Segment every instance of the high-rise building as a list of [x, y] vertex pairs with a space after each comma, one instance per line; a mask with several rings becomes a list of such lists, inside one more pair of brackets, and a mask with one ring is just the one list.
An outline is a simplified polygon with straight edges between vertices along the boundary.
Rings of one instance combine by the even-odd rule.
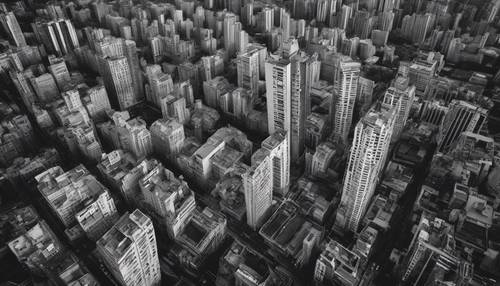
[[[109, 224], [113, 222], [117, 212], [113, 199], [109, 195], [108, 191], [82, 164], [69, 171], [65, 172], [59, 166], [51, 168], [41, 173], [35, 177], [38, 183], [38, 189], [49, 205], [65, 227], [71, 227], [78, 223], [91, 239], [97, 239], [99, 234], [101, 234], [108, 229]], [[83, 204], [87, 201], [87, 205]]]
[[257, 14], [257, 26], [259, 27], [259, 31], [265, 33], [271, 32], [272, 29], [274, 25], [274, 12], [272, 8], [270, 7], [264, 7], [262, 11]]
[[59, 91], [55, 81], [52, 75], [48, 73], [46, 73], [36, 77], [29, 78], [34, 90], [40, 101], [45, 103], [50, 102], [54, 100], [59, 97]]
[[142, 72], [140, 67], [139, 62], [138, 54], [135, 41], [130, 40], [126, 40], [123, 42], [124, 48], [124, 55], [127, 59], [127, 61], [130, 71], [132, 80], [132, 84], [134, 89], [134, 93], [136, 101], [140, 101], [144, 98], [143, 79]]
[[370, 201], [373, 194], [381, 171], [384, 165], [390, 142], [395, 119], [394, 109], [380, 109], [380, 106], [375, 106], [360, 120], [356, 126], [347, 168], [344, 178], [343, 188], [341, 200], [341, 205], [337, 213], [336, 221], [336, 225], [342, 229], [356, 232], [360, 221], [368, 207]]
[[334, 92], [330, 114], [332, 121], [333, 132], [332, 136], [335, 141], [346, 143], [352, 123], [352, 121], [357, 93], [359, 75], [361, 66], [359, 62], [356, 62], [346, 57], [347, 58], [341, 58], [337, 71], [335, 71], [334, 80]]
[[246, 50], [246, 52], [238, 54], [237, 61], [237, 78], [238, 86], [247, 89], [251, 92], [253, 101], [257, 98], [258, 94], [259, 70], [260, 61], [259, 60], [259, 50], [254, 46], [252, 46]]
[[272, 203], [273, 184], [272, 171], [272, 166], [268, 151], [259, 148], [252, 156], [252, 165], [248, 171], [242, 175], [245, 197], [247, 224], [256, 231], [260, 227], [264, 215], [271, 205]]
[[358, 87], [356, 101], [356, 105], [358, 113], [358, 114], [361, 118], [364, 114], [370, 107], [372, 103], [373, 91], [375, 86], [375, 82], [371, 80], [364, 77], [360, 76], [358, 82]]
[[222, 95], [228, 92], [234, 88], [224, 76], [218, 76], [214, 78], [203, 82], [204, 102], [209, 106], [213, 108], [218, 108], [219, 99]]
[[83, 102], [88, 113], [90, 117], [94, 120], [103, 120], [106, 116], [106, 111], [111, 110], [111, 106], [109, 100], [108, 95], [104, 86], [102, 85], [97, 85], [87, 90], [87, 97], [83, 97]]
[[91, 240], [96, 241], [114, 224], [118, 218], [118, 213], [115, 204], [108, 191], [105, 191], [96, 197], [94, 201], [89, 203], [81, 210], [76, 215], [76, 220], [86, 234]]
[[59, 20], [47, 21], [38, 21], [31, 24], [37, 40], [44, 45], [47, 50], [58, 55], [65, 55], [80, 47], [76, 31], [71, 21], [67, 19], [57, 19]]
[[233, 56], [236, 50], [235, 33], [235, 31], [236, 15], [232, 13], [226, 13], [224, 17], [223, 24], [223, 29], [224, 47], [229, 57]]
[[436, 279], [433, 273], [438, 272], [449, 275], [455, 285], [469, 285], [473, 273], [471, 264], [462, 258], [456, 256], [455, 241], [455, 235], [453, 226], [441, 219], [432, 217], [424, 212], [416, 229], [405, 258], [402, 263], [402, 268], [401, 278], [404, 285], [429, 285], [428, 279], [432, 279], [433, 283]]
[[349, 19], [352, 17], [353, 11], [352, 7], [346, 5], [342, 5], [340, 13], [340, 19], [339, 17], [338, 27], [345, 30], [348, 28]]
[[416, 89], [416, 94], [419, 95], [424, 94], [428, 84], [435, 73], [437, 68], [437, 63], [433, 61], [432, 62], [420, 60], [417, 60], [409, 66], [408, 76], [410, 84], [415, 85]]
[[125, 286], [147, 286], [160, 285], [161, 277], [159, 260], [155, 233], [151, 219], [144, 214], [140, 210], [136, 210], [130, 214], [126, 212], [118, 221], [102, 238], [97, 241], [97, 250], [102, 257], [109, 270], [120, 283]]
[[403, 77], [397, 77], [394, 81], [392, 86], [388, 88], [384, 96], [382, 104], [388, 108], [395, 107], [396, 116], [394, 128], [392, 135], [392, 140], [393, 142], [399, 139], [400, 134], [406, 124], [413, 102], [415, 94], [415, 86], [408, 85], [408, 79]]
[[165, 230], [169, 237], [173, 239], [177, 238], [182, 230], [186, 225], [189, 218], [196, 207], [195, 200], [193, 193], [184, 181], [175, 177], [173, 173], [161, 165], [157, 165], [138, 182], [147, 207], [150, 211], [153, 218], [163, 230]]
[[104, 69], [103, 73], [104, 81], [107, 90], [114, 96], [114, 100], [117, 100], [120, 108], [122, 110], [126, 109], [138, 103], [138, 100], [134, 94], [133, 81], [130, 69], [128, 63], [127, 58], [122, 56], [123, 57], [118, 57], [108, 58], [104, 59]]
[[1, 12], [3, 13], [0, 13], [0, 22], [2, 25], [4, 30], [9, 36], [14, 44], [19, 47], [26, 46], [26, 42], [23, 33], [15, 16], [13, 12], [9, 12], [5, 13]]
[[143, 158], [152, 154], [153, 150], [152, 140], [150, 131], [146, 127], [146, 123], [143, 119], [139, 118], [134, 118], [126, 122], [124, 126], [121, 130], [126, 139], [121, 141], [124, 149], [128, 150], [134, 154], [138, 159]]
[[289, 131], [291, 124], [291, 65], [289, 61], [283, 59], [279, 60], [270, 60], [266, 62], [266, 70], [265, 74], [266, 80], [268, 129], [270, 135], [277, 131]]
[[185, 124], [189, 121], [190, 117], [190, 111], [187, 107], [187, 101], [185, 97], [177, 97], [171, 94], [160, 98], [160, 105], [163, 118], [172, 118], [177, 120], [180, 124]]
[[403, 35], [406, 39], [411, 40], [415, 44], [421, 44], [425, 41], [426, 37], [430, 30], [435, 20], [435, 15], [429, 13], [425, 14], [419, 14], [407, 15], [403, 17], [401, 27], [401, 31]]
[[62, 58], [52, 59], [50, 65], [48, 69], [54, 78], [57, 85], [61, 91], [65, 90], [66, 85], [69, 84], [70, 80], [71, 80], [69, 71], [68, 70], [66, 64]]
[[449, 152], [450, 148], [457, 140], [462, 133], [463, 132], [468, 131], [474, 133], [480, 133], [487, 119], [488, 111], [482, 107], [460, 100], [453, 100], [450, 104], [449, 109], [444, 118], [441, 124], [437, 138], [438, 144], [438, 151], [442, 153]]
[[336, 241], [332, 240], [326, 245], [326, 247], [317, 260], [314, 272], [314, 279], [319, 282], [334, 282], [334, 285], [338, 285], [353, 286], [358, 284], [362, 275], [361, 270], [362, 261], [359, 255], [348, 249]]
[[310, 57], [302, 53], [291, 56], [291, 127], [289, 131], [290, 133], [290, 159], [293, 161], [297, 161], [304, 152], [305, 142], [305, 123], [310, 111], [310, 100], [311, 87], [314, 83], [314, 72], [313, 70], [318, 61], [316, 55]]
[[185, 137], [184, 130], [184, 126], [174, 119], [158, 119], [150, 125], [150, 130], [152, 138], [152, 142], [154, 149], [156, 153], [167, 158], [171, 158], [180, 152], [183, 146]]
[[[136, 45], [134, 41], [108, 36], [101, 36], [96, 40], [92, 40], [91, 44], [95, 52], [98, 57], [97, 61], [100, 66], [96, 67], [105, 80], [105, 84], [106, 88], [111, 94], [114, 89], [113, 85], [112, 71], [110, 75], [111, 66], [110, 61], [117, 61], [113, 66], [119, 65], [121, 67], [118, 69], [123, 71], [122, 80], [127, 82], [126, 87], [132, 91], [126, 91], [131, 94], [122, 99], [118, 98], [121, 109], [121, 104], [130, 104], [124, 108], [126, 108], [137, 103], [142, 100], [144, 96], [142, 72], [140, 68]], [[130, 81], [127, 80], [125, 74], [130, 74]], [[128, 65], [128, 69], [124, 67]], [[115, 66], [113, 70], [117, 69]]]
[[279, 131], [274, 133], [264, 140], [261, 145], [261, 148], [267, 151], [270, 158], [271, 163], [272, 167], [272, 171], [273, 193], [277, 194], [284, 195], [288, 192], [289, 185], [290, 171], [290, 158], [289, 160], [290, 152], [289, 147], [290, 145], [288, 141], [290, 137], [284, 132]]

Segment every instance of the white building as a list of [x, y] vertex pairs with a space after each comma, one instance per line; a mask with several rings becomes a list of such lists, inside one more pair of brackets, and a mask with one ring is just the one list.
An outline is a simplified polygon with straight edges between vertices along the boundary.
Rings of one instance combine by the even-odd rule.
[[128, 286], [147, 286], [160, 285], [161, 279], [160, 267], [155, 233], [151, 219], [138, 210], [136, 210], [130, 214], [126, 212], [119, 220], [102, 238], [97, 241], [97, 250], [103, 259], [108, 268], [121, 285]]
[[341, 203], [336, 219], [336, 225], [342, 229], [348, 230], [356, 232], [360, 221], [364, 214], [368, 206], [375, 189], [380, 173], [383, 168], [387, 154], [395, 122], [394, 109], [387, 110], [387, 109], [378, 110], [374, 107], [359, 121], [355, 129], [348, 165], [345, 175], [342, 194]]
[[401, 132], [406, 124], [414, 99], [415, 95], [415, 86], [408, 84], [408, 79], [403, 77], [397, 77], [394, 82], [392, 86], [388, 88], [384, 96], [382, 105], [389, 109], [394, 106], [396, 115], [395, 123], [392, 138], [393, 142], [398, 140]]
[[273, 193], [278, 194], [285, 195], [288, 191], [289, 186], [290, 170], [290, 162], [289, 157], [290, 153], [289, 146], [289, 136], [284, 132], [275, 132], [267, 138], [262, 142], [261, 147], [268, 152], [271, 162], [272, 166], [273, 188]]
[[332, 103], [333, 105], [331, 117], [333, 121], [332, 123], [333, 129], [333, 139], [340, 142], [346, 143], [352, 123], [354, 108], [357, 94], [359, 74], [361, 65], [357, 62], [355, 62], [348, 58], [341, 58], [338, 69], [335, 73], [334, 78], [334, 93]]
[[130, 69], [128, 63], [127, 58], [122, 56], [123, 57], [119, 57], [107, 58], [105, 61], [105, 67], [104, 76], [106, 87], [116, 98], [119, 104], [121, 110], [126, 109], [134, 105], [138, 102], [136, 97], [134, 93], [134, 87], [132, 81], [132, 77]]
[[252, 167], [242, 176], [245, 195], [246, 213], [248, 225], [255, 230], [259, 228], [263, 216], [272, 204], [272, 194], [273, 188], [272, 175], [271, 171], [272, 167], [271, 160], [267, 151], [259, 148], [252, 156]]
[[291, 65], [289, 61], [281, 59], [283, 60], [270, 60], [265, 63], [266, 70], [265, 75], [266, 80], [268, 129], [270, 135], [277, 131], [289, 131], [291, 123]]

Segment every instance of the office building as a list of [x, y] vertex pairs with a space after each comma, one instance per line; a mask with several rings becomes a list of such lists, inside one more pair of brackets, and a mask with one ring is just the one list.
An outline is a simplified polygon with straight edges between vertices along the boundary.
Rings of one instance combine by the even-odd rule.
[[249, 90], [252, 96], [252, 102], [254, 102], [258, 95], [258, 86], [260, 75], [260, 63], [259, 59], [260, 55], [259, 49], [255, 46], [250, 46], [245, 52], [238, 54], [237, 59], [237, 78], [238, 86], [245, 89]]
[[8, 246], [19, 262], [23, 262], [30, 271], [30, 272], [40, 277], [45, 277], [53, 273], [48, 269], [49, 263], [60, 256], [64, 255], [65, 250], [63, 245], [54, 233], [53, 231], [44, 220], [41, 220], [14, 239], [8, 242]]
[[177, 239], [186, 225], [196, 206], [194, 195], [185, 182], [181, 179], [176, 178], [172, 172], [159, 164], [139, 180], [139, 186], [143, 195], [146, 208], [162, 231], [164, 229], [171, 239]]
[[62, 19], [47, 21], [43, 20], [41, 21], [37, 21], [31, 24], [36, 37], [39, 43], [42, 43], [49, 52], [54, 53], [60, 56], [65, 55], [80, 47], [79, 41], [77, 35], [75, 28], [70, 20], [60, 18]]
[[115, 204], [108, 191], [105, 191], [100, 194], [92, 201], [87, 201], [84, 208], [79, 211], [75, 216], [78, 223], [85, 233], [87, 237], [93, 241], [97, 241], [106, 231], [110, 229], [113, 224], [117, 221], [119, 216]]
[[438, 151], [442, 153], [447, 153], [463, 132], [480, 133], [487, 120], [488, 112], [487, 110], [479, 106], [460, 100], [453, 100], [448, 107], [449, 109], [441, 123], [437, 137], [438, 145]]
[[404, 285], [417, 285], [421, 283], [426, 285], [435, 281], [439, 282], [443, 282], [450, 279], [442, 280], [438, 277], [442, 275], [434, 276], [438, 273], [447, 274], [452, 280], [455, 285], [468, 285], [471, 280], [473, 271], [472, 266], [468, 261], [456, 256], [457, 254], [455, 247], [454, 230], [453, 226], [443, 220], [424, 213], [421, 218], [402, 264], [401, 278]]
[[134, 93], [133, 82], [132, 84], [133, 79], [128, 64], [127, 57], [120, 57], [108, 58], [104, 59], [104, 67], [103, 76], [105, 80], [106, 88], [114, 97], [113, 99], [117, 101], [121, 110], [125, 110], [139, 102]]
[[135, 41], [130, 40], [126, 40], [122, 42], [124, 47], [123, 49], [124, 55], [127, 59], [127, 61], [129, 68], [132, 80], [132, 84], [134, 91], [135, 98], [136, 102], [142, 101], [144, 97], [143, 78], [142, 72], [139, 63], [138, 53]]
[[234, 88], [224, 76], [218, 76], [210, 80], [204, 81], [203, 84], [204, 102], [209, 106], [213, 108], [217, 108], [219, 104], [219, 98], [224, 94], [231, 91]]
[[78, 223], [89, 237], [95, 240], [104, 233], [116, 217], [117, 211], [113, 200], [110, 196], [107, 189], [81, 165], [80, 165], [69, 171], [65, 172], [59, 167], [53, 167], [36, 176], [38, 184], [37, 188], [43, 196], [53, 211], [64, 225], [68, 229]]
[[334, 283], [334, 285], [338, 285], [353, 286], [358, 284], [362, 275], [360, 267], [361, 268], [362, 261], [359, 255], [348, 249], [335, 240], [330, 240], [316, 262], [314, 273], [314, 278], [316, 281], [325, 283], [327, 282]]
[[111, 188], [113, 190], [118, 192], [122, 190], [121, 189], [122, 180], [137, 164], [136, 160], [132, 154], [123, 150], [119, 149], [113, 151], [106, 154], [102, 154], [101, 161], [97, 164], [97, 168], [100, 174]]
[[265, 74], [266, 80], [266, 88], [268, 124], [268, 130], [270, 135], [277, 131], [290, 131], [291, 121], [291, 65], [289, 61], [282, 59], [280, 60], [270, 60], [266, 62], [266, 70]]
[[59, 97], [59, 90], [57, 86], [53, 76], [49, 73], [45, 73], [35, 77], [30, 78], [30, 82], [38, 98], [41, 102], [46, 103], [51, 102]]
[[312, 85], [315, 83], [313, 70], [316, 64], [318, 63], [316, 55], [310, 57], [303, 53], [292, 55], [291, 60], [291, 66], [291, 127], [289, 131], [290, 133], [290, 159], [294, 162], [298, 160], [303, 155], [305, 144], [305, 121], [310, 112], [311, 90]]
[[138, 210], [134, 210], [131, 214], [125, 213], [111, 229], [101, 238], [97, 242], [97, 251], [102, 257], [106, 265], [115, 278], [124, 286], [147, 286], [160, 285], [161, 279], [160, 265], [156, 240], [155, 233], [151, 219]]
[[150, 127], [150, 131], [152, 139], [153, 148], [156, 153], [167, 158], [172, 158], [180, 152], [184, 144], [185, 135], [184, 132], [184, 126], [174, 119], [157, 119]]
[[368, 111], [371, 106], [372, 102], [373, 92], [375, 86], [375, 82], [366, 78], [362, 76], [360, 76], [358, 82], [358, 87], [356, 101], [356, 107], [358, 112], [358, 116], [361, 117]]
[[219, 106], [222, 111], [227, 115], [231, 116], [237, 119], [245, 119], [252, 110], [253, 104], [253, 98], [251, 93], [249, 90], [239, 87], [223, 95], [219, 99]]
[[70, 74], [68, 70], [65, 62], [63, 58], [57, 58], [51, 59], [49, 56], [50, 65], [48, 68], [49, 71], [52, 75], [59, 89], [59, 90], [64, 91], [66, 88], [66, 84], [67, 86], [70, 82]]
[[434, 76], [437, 70], [437, 62], [432, 60], [430, 61], [419, 59], [410, 64], [408, 72], [409, 84], [415, 85], [416, 89], [416, 95], [423, 95], [429, 83]]
[[261, 145], [261, 148], [268, 152], [272, 166], [272, 170], [273, 194], [279, 194], [283, 196], [288, 192], [290, 176], [290, 145], [288, 141], [290, 137], [284, 132], [279, 131], [274, 133], [264, 140]]
[[415, 86], [408, 85], [408, 79], [401, 77], [397, 77], [394, 81], [392, 86], [388, 88], [384, 96], [382, 105], [389, 109], [391, 108], [395, 108], [396, 116], [394, 128], [392, 135], [392, 140], [393, 142], [397, 141], [406, 124], [413, 102], [415, 94]]
[[374, 106], [357, 124], [355, 130], [347, 168], [344, 179], [341, 201], [339, 209], [337, 212], [336, 225], [342, 229], [356, 232], [360, 221], [368, 207], [370, 201], [373, 194], [386, 159], [394, 125], [395, 117], [394, 110], [379, 109]]
[[102, 121], [106, 116], [106, 111], [111, 110], [111, 106], [109, 100], [108, 95], [104, 86], [102, 85], [98, 85], [90, 88], [86, 91], [86, 96], [82, 100], [85, 107], [90, 117], [95, 121]]
[[419, 14], [407, 15], [403, 17], [401, 27], [401, 31], [404, 37], [412, 42], [412, 43], [420, 45], [424, 42], [428, 34], [431, 29], [436, 17], [435, 15], [428, 13], [424, 14]]
[[330, 110], [331, 125], [333, 128], [332, 136], [334, 140], [346, 144], [352, 123], [354, 109], [357, 93], [360, 68], [361, 67], [360, 63], [353, 61], [348, 58], [341, 58], [337, 69], [334, 73], [334, 93]]
[[235, 54], [236, 50], [235, 32], [236, 26], [235, 28], [236, 20], [236, 15], [231, 13], [226, 13], [224, 16], [223, 25], [223, 29], [224, 47], [229, 57], [231, 57]]
[[150, 101], [160, 108], [161, 105], [161, 98], [166, 97], [174, 91], [174, 84], [171, 75], [160, 72], [148, 76], [150, 91], [151, 92]]
[[124, 149], [131, 152], [138, 159], [144, 158], [152, 154], [153, 148], [152, 140], [150, 131], [146, 127], [146, 122], [141, 118], [135, 118], [127, 121], [122, 124], [124, 125], [118, 125], [118, 130], [120, 142], [120, 146]]
[[306, 132], [305, 137], [305, 145], [311, 149], [315, 149], [318, 144], [322, 141], [324, 137], [327, 124], [327, 116], [312, 112], [307, 118], [305, 125]]
[[263, 217], [271, 206], [272, 202], [273, 187], [272, 164], [268, 152], [262, 149], [258, 149], [252, 156], [252, 164], [249, 170], [244, 174], [242, 176], [244, 188], [246, 209], [247, 223], [252, 229], [257, 230], [262, 223]]
[[13, 12], [4, 12], [0, 13], [0, 23], [1, 23], [4, 30], [8, 35], [15, 46], [19, 47], [26, 46], [26, 43], [24, 35], [15, 16]]
[[192, 213], [182, 231], [178, 237], [178, 242], [185, 248], [196, 256], [206, 256], [211, 254], [218, 249], [226, 236], [227, 232], [227, 220], [222, 214], [213, 210], [208, 207], [201, 209], [195, 209]]

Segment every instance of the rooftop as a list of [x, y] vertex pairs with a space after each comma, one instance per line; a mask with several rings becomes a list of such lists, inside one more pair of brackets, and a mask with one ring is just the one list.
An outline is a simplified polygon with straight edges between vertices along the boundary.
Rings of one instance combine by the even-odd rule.
[[140, 226], [144, 225], [149, 218], [145, 216], [141, 211], [136, 210], [131, 214], [125, 213], [111, 229], [100, 239], [97, 242], [98, 247], [105, 249], [116, 261], [123, 259], [133, 242], [134, 237], [137, 237], [138, 233], [142, 231]]

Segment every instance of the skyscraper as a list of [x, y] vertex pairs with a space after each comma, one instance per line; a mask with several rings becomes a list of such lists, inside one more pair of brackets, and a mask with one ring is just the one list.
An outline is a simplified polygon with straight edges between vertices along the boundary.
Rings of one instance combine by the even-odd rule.
[[375, 106], [360, 120], [356, 126], [347, 169], [344, 178], [343, 188], [340, 207], [337, 213], [336, 222], [336, 226], [342, 229], [356, 232], [360, 221], [368, 206], [375, 189], [379, 175], [384, 165], [390, 142], [395, 118], [393, 109], [388, 110], [379, 106]]
[[235, 29], [236, 17], [237, 16], [232, 13], [226, 13], [224, 17], [223, 24], [223, 29], [224, 47], [229, 57], [233, 56], [235, 52]]
[[75, 28], [70, 20], [66, 19], [59, 19], [54, 21], [38, 21], [31, 24], [35, 35], [41, 44], [42, 42], [47, 50], [58, 55], [63, 55], [69, 53], [80, 46], [79, 43]]
[[311, 87], [314, 82], [314, 74], [313, 70], [317, 62], [317, 56], [308, 56], [303, 53], [299, 53], [291, 57], [291, 111], [290, 146], [290, 157], [292, 161], [296, 161], [303, 154], [305, 145], [305, 123], [310, 111], [310, 97]]
[[139, 101], [143, 99], [144, 95], [143, 82], [143, 78], [141, 70], [139, 65], [139, 61], [138, 54], [135, 41], [130, 40], [126, 40], [123, 42], [124, 48], [124, 55], [127, 59], [127, 63], [128, 63], [131, 75], [133, 88], [134, 88], [134, 92], [136, 101]]
[[361, 118], [364, 114], [370, 107], [372, 103], [373, 89], [374, 91], [375, 82], [364, 77], [360, 76], [358, 80], [358, 87], [356, 101], [356, 106], [358, 113], [358, 114]]
[[334, 92], [330, 114], [332, 121], [333, 132], [332, 135], [334, 140], [346, 143], [352, 122], [353, 115], [357, 92], [359, 75], [361, 64], [358, 62], [352, 61], [349, 57], [340, 58], [340, 62], [337, 70], [334, 75]]
[[15, 45], [19, 47], [26, 46], [26, 42], [23, 33], [15, 16], [13, 12], [9, 12], [5, 13], [0, 13], [0, 23], [2, 24], [3, 28], [5, 31], [9, 36]]
[[127, 58], [122, 56], [123, 57], [114, 57], [105, 59], [105, 68], [103, 76], [104, 76], [106, 87], [115, 98], [118, 102], [120, 109], [123, 110], [135, 105], [138, 101], [134, 93], [133, 83], [133, 79], [131, 73], [128, 63]]
[[126, 212], [118, 221], [102, 238], [97, 241], [97, 250], [102, 257], [109, 270], [122, 285], [129, 286], [151, 286], [160, 284], [161, 276], [155, 233], [151, 219], [138, 210], [136, 210], [130, 214]]
[[454, 281], [462, 281], [454, 285], [469, 285], [473, 271], [472, 272], [473, 265], [456, 254], [454, 227], [444, 220], [432, 216], [424, 212], [417, 227], [405, 258], [402, 262], [401, 272], [402, 285], [429, 285], [428, 279], [431, 279], [433, 283], [437, 279], [432, 273], [437, 272], [456, 275], [449, 275]]
[[279, 130], [284, 131], [289, 131], [291, 123], [291, 65], [289, 61], [284, 59], [276, 60], [271, 59], [265, 63], [266, 69], [265, 75], [266, 79], [267, 103], [268, 129], [270, 135]]
[[262, 149], [266, 150], [269, 154], [272, 166], [272, 171], [273, 193], [278, 194], [284, 195], [288, 192], [290, 172], [290, 163], [289, 156], [290, 152], [289, 147], [290, 145], [288, 141], [290, 137], [285, 132], [277, 131], [271, 135], [262, 142]]
[[272, 201], [273, 181], [271, 160], [268, 152], [262, 149], [258, 149], [252, 156], [252, 165], [248, 171], [242, 175], [245, 197], [247, 223], [252, 229], [257, 230], [262, 222], [262, 217], [271, 205]]
[[246, 52], [238, 54], [237, 61], [237, 74], [238, 86], [247, 89], [251, 92], [253, 101], [258, 95], [259, 69], [259, 50], [255, 46], [251, 46]]
[[483, 108], [461, 100], [453, 100], [450, 105], [448, 110], [441, 124], [437, 138], [438, 144], [438, 151], [444, 153], [448, 152], [453, 143], [458, 139], [462, 132], [467, 131], [474, 133], [479, 133], [486, 121], [488, 111]]
[[392, 141], [395, 141], [399, 139], [399, 136], [405, 125], [409, 115], [414, 98], [415, 94], [415, 86], [411, 85], [412, 86], [408, 85], [408, 79], [403, 77], [397, 77], [394, 81], [392, 86], [388, 88], [384, 96], [383, 101], [383, 105], [389, 108], [394, 107], [395, 109], [396, 116], [394, 128], [392, 136]]

